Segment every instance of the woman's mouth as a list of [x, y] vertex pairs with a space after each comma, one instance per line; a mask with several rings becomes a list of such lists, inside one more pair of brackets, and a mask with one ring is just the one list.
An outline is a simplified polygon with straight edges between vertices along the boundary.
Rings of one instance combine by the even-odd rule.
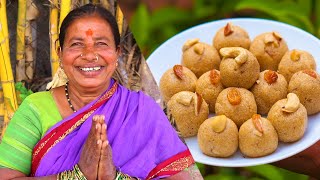
[[98, 71], [103, 67], [99, 66], [94, 66], [96, 67], [79, 67], [80, 70], [86, 72], [91, 72]]

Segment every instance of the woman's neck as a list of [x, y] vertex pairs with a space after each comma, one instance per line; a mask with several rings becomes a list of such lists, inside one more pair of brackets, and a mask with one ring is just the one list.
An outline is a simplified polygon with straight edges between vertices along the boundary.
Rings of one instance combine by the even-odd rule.
[[72, 83], [68, 83], [68, 91], [70, 100], [75, 109], [76, 110], [77, 110], [83, 107], [91, 102], [100, 96], [102, 93], [106, 91], [109, 86], [109, 84], [106, 85], [102, 87], [88, 88], [83, 88], [75, 86]]

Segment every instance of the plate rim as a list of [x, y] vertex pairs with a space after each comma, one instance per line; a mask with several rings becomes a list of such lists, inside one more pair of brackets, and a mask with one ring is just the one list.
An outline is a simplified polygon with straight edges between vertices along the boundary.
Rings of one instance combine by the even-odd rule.
[[[258, 23], [264, 22], [273, 24], [278, 26], [282, 26], [282, 28], [289, 28], [294, 31], [304, 34], [315, 42], [320, 46], [320, 40], [312, 34], [298, 27], [288, 24], [274, 20], [258, 18], [245, 18], [239, 17], [241, 18], [228, 18], [210, 21], [208, 22], [196, 25], [184, 30], [173, 36], [164, 42], [157, 48], [153, 51], [147, 59], [147, 63], [150, 67], [150, 63], [149, 59], [153, 59], [153, 57], [157, 55], [157, 51], [160, 50], [172, 41], [178, 38], [183, 34], [188, 33], [188, 31], [193, 31], [196, 29], [201, 28], [201, 26], [207, 26], [213, 24], [226, 23], [230, 21], [235, 22], [245, 22], [243, 21], [252, 22], [260, 22]], [[320, 134], [318, 137], [311, 140], [308, 140], [309, 144], [303, 143], [298, 147], [303, 147], [296, 151], [292, 151], [288, 152], [284, 155], [282, 155], [280, 159], [275, 157], [264, 158], [269, 155], [259, 158], [247, 158], [249, 159], [253, 159], [248, 161], [248, 163], [243, 163], [239, 164], [235, 163], [232, 163], [232, 159], [228, 164], [223, 165], [218, 163], [212, 163], [208, 164], [207, 162], [200, 161], [193, 155], [194, 159], [198, 162], [205, 164], [217, 166], [233, 167], [256, 166], [254, 165], [266, 164], [278, 161], [287, 158], [296, 154], [306, 149], [316, 143], [320, 138]], [[317, 57], [313, 56], [317, 62], [320, 62]], [[251, 41], [256, 37], [250, 37]], [[155, 81], [159, 87], [158, 80]], [[188, 141], [188, 138], [184, 138], [185, 141]], [[197, 136], [192, 137], [197, 139]], [[262, 162], [258, 159], [263, 159]], [[237, 150], [239, 152], [239, 146]], [[215, 33], [211, 36], [213, 37]], [[317, 63], [317, 68], [319, 66]], [[191, 153], [193, 154], [189, 147]], [[222, 157], [218, 159], [223, 159]], [[310, 119], [310, 116], [307, 117]], [[210, 157], [213, 158], [215, 157]], [[243, 157], [246, 158], [248, 157]]]

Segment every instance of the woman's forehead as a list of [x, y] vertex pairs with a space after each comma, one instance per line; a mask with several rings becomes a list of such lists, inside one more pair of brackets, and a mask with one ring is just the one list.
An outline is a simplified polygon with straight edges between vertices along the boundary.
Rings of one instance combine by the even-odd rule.
[[67, 36], [75, 33], [78, 34], [82, 32], [84, 32], [87, 36], [89, 35], [91, 36], [95, 34], [99, 34], [112, 35], [112, 31], [109, 23], [105, 20], [98, 16], [89, 16], [85, 17], [82, 17], [77, 19], [73, 21], [67, 29], [67, 33], [66, 34]]
[[112, 36], [112, 40], [113, 38], [113, 33], [109, 23], [105, 20], [100, 17], [94, 16], [88, 16], [90, 17], [85, 17], [74, 20], [67, 29], [66, 34], [66, 39], [72, 38], [74, 36], [96, 37], [99, 36]]

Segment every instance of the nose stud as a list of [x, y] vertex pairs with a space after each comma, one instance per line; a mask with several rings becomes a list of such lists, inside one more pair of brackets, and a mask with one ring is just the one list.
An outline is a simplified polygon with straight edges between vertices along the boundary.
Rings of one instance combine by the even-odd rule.
[[95, 53], [96, 59], [97, 62], [99, 60], [99, 56], [96, 54]]
[[[95, 58], [96, 60], [94, 61], [98, 61], [99, 59], [99, 58], [98, 54], [95, 54]], [[80, 57], [83, 57], [83, 54], [81, 52]]]

